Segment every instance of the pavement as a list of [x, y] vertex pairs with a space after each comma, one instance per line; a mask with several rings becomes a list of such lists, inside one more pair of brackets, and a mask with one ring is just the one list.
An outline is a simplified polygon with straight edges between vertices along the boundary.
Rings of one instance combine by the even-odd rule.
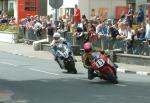
[[[31, 58], [45, 59], [49, 60], [53, 60], [53, 56], [50, 52], [46, 51], [35, 51], [34, 52], [33, 47], [32, 45], [22, 44], [24, 43], [14, 44], [2, 42], [0, 42], [0, 51], [10, 53], [17, 55], [24, 56]], [[120, 67], [116, 70], [119, 72], [128, 73], [142, 75], [149, 75], [150, 77], [150, 67], [148, 66], [135, 65], [120, 63], [115, 63]], [[77, 61], [80, 62], [81, 62], [81, 58], [80, 56], [76, 56]]]

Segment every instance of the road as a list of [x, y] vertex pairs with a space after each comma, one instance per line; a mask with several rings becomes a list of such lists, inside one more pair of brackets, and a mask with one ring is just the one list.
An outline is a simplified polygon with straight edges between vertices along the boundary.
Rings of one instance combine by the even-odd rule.
[[76, 65], [79, 73], [77, 75], [73, 74], [67, 74], [62, 71], [59, 67], [52, 59], [48, 60], [33, 58], [24, 57], [24, 56], [15, 55], [3, 52], [0, 52], [0, 103], [150, 103], [149, 93], [150, 95], [150, 76], [145, 76], [132, 74], [118, 73], [119, 81], [121, 83], [114, 85], [96, 78], [91, 81], [87, 79], [87, 71], [83, 68], [81, 63], [79, 61]]

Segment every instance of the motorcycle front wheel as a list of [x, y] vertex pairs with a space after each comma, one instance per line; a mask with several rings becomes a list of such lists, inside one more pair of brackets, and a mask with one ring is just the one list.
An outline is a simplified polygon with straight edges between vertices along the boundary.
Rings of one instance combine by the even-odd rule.
[[108, 70], [103, 71], [105, 72], [107, 80], [111, 82], [111, 83], [118, 84], [118, 82], [117, 77], [113, 74], [115, 73], [112, 73]]

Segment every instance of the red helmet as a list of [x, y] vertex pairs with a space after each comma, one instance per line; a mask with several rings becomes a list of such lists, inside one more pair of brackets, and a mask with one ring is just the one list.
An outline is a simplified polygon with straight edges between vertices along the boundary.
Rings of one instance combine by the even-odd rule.
[[93, 47], [92, 43], [88, 42], [84, 44], [84, 51], [87, 53], [93, 51]]

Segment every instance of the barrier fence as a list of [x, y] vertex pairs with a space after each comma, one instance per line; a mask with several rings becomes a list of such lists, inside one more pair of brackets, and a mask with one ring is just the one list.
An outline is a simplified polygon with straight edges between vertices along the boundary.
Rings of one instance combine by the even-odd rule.
[[[101, 50], [111, 49], [109, 50], [119, 49], [123, 51], [123, 52], [128, 54], [143, 55], [150, 56], [150, 47], [146, 41], [136, 40], [133, 41], [129, 40], [120, 39], [104, 37], [99, 39], [96, 37], [94, 37], [92, 42], [94, 46], [94, 47], [99, 48], [103, 49]], [[81, 50], [83, 47], [84, 41], [84, 37], [79, 38], [79, 39], [75, 36], [73, 36], [73, 33], [67, 32], [61, 32], [61, 36], [63, 37], [69, 42], [73, 45], [77, 45], [80, 46]], [[31, 40], [35, 41], [47, 38], [46, 35], [46, 31], [42, 31], [40, 36], [38, 36], [35, 34], [33, 29], [31, 28], [32, 29], [27, 29], [21, 33], [25, 33], [24, 39], [29, 41]], [[52, 39], [52, 36], [48, 36], [50, 37], [50, 43]], [[21, 30], [23, 30], [22, 28]]]

